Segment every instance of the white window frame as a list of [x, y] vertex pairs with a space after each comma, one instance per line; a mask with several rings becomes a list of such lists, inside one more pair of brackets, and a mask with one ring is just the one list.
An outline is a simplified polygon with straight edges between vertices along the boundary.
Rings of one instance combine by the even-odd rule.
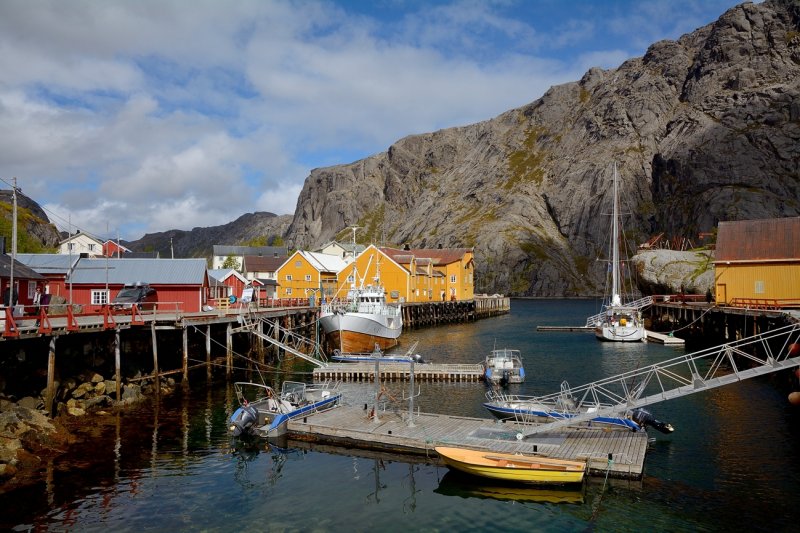
[[306, 282], [310, 282], [312, 281], [312, 277], [311, 274], [306, 274], [305, 276], [305, 280]]
[[765, 281], [763, 280], [755, 280], [754, 289], [754, 293], [757, 294], [764, 294], [765, 292]]
[[293, 281], [292, 276], [291, 274], [287, 274], [286, 277], [286, 281]]
[[109, 301], [109, 291], [105, 289], [91, 289], [91, 305], [106, 305]]
[[291, 296], [292, 294], [292, 288], [287, 286], [286, 291], [287, 296]]
[[457, 279], [456, 275], [451, 275], [450, 278], [450, 282], [451, 284], [455, 284]]

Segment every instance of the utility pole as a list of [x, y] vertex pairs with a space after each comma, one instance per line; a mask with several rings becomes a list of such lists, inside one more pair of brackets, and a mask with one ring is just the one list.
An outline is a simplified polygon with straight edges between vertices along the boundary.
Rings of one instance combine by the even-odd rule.
[[13, 177], [12, 194], [12, 244], [12, 259], [10, 263], [9, 307], [10, 305], [12, 316], [14, 313], [15, 305], [14, 272], [14, 266], [17, 249], [17, 178]]

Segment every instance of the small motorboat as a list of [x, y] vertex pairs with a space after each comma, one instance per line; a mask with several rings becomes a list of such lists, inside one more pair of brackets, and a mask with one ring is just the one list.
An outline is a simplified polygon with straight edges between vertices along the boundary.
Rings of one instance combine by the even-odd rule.
[[285, 381], [278, 396], [270, 386], [251, 382], [235, 382], [235, 390], [240, 406], [231, 416], [229, 422], [229, 431], [235, 437], [252, 435], [265, 438], [280, 437], [286, 433], [289, 420], [337, 406], [343, 394], [339, 391], [338, 383], [328, 381], [320, 384], [308, 385], [301, 382]]
[[435, 450], [449, 468], [479, 477], [523, 483], [536, 484], [565, 484], [582, 482], [586, 471], [586, 462], [572, 461], [534, 456], [494, 452], [453, 447], [441, 447], [435, 447]]
[[[592, 413], [610, 405], [593, 401], [589, 402], [577, 401], [568, 394], [569, 385], [563, 381], [560, 394], [546, 397], [537, 397], [504, 393], [496, 390], [486, 392], [487, 401], [483, 405], [492, 415], [501, 420], [514, 420], [520, 422], [551, 422], [557, 420], [568, 419], [586, 413]], [[601, 424], [607, 426], [618, 427], [632, 431], [639, 431], [648, 426], [652, 427], [665, 434], [671, 433], [675, 430], [671, 424], [659, 421], [647, 410], [639, 408], [619, 416], [599, 416], [592, 418], [589, 424]]]
[[485, 358], [483, 365], [484, 369], [483, 376], [487, 383], [493, 384], [498, 383], [502, 385], [521, 383], [524, 381], [525, 374], [519, 350], [505, 348], [501, 349], [493, 349]]

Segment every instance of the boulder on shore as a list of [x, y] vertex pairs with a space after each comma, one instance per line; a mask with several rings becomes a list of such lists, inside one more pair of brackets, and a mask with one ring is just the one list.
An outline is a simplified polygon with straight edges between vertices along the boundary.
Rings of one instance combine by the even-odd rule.
[[709, 291], [714, 292], [714, 277], [713, 252], [706, 250], [696, 251], [658, 250], [642, 250], [631, 259], [637, 274], [637, 282], [639, 290], [645, 295], [660, 294], [676, 294], [680, 293], [705, 294]]

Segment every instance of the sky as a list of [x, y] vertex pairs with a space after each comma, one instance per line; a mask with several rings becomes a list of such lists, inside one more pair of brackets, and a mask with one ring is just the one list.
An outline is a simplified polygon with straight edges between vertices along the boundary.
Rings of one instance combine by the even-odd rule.
[[653, 41], [676, 38], [714, 21], [739, 2], [729, 0], [375, 0], [369, 1], [173, 0], [1, 0], [0, 5], [0, 188], [10, 189], [14, 177], [22, 192], [39, 203], [60, 230], [85, 231], [104, 238], [138, 239], [146, 233], [224, 224], [254, 210], [293, 215], [303, 183], [313, 168], [349, 163], [383, 151], [402, 137], [483, 121], [536, 100], [551, 86], [577, 80], [591, 67], [615, 68], [628, 58], [642, 56]]

